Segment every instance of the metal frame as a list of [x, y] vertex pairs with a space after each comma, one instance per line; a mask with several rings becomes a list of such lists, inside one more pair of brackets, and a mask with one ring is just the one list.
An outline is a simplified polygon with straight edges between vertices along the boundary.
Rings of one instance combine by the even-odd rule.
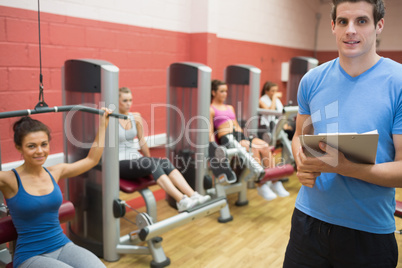
[[[107, 133], [105, 149], [102, 159], [102, 197], [103, 251], [103, 258], [107, 261], [117, 261], [121, 254], [143, 254], [152, 255], [151, 267], [164, 267], [170, 264], [170, 260], [166, 256], [161, 245], [162, 239], [158, 235], [197, 219], [211, 214], [219, 210], [226, 205], [226, 199], [216, 199], [206, 203], [201, 207], [180, 213], [180, 214], [158, 222], [153, 222], [153, 219], [145, 213], [138, 214], [136, 222], [137, 229], [124, 236], [120, 237], [120, 218], [113, 215], [113, 205], [119, 198], [118, 128], [117, 121], [109, 123], [109, 129]], [[76, 60], [83, 64], [100, 65], [100, 81], [101, 97], [100, 99], [106, 106], [113, 105], [118, 108], [118, 68], [108, 62], [96, 60], [85, 59], [81, 60]], [[65, 85], [68, 84], [67, 77], [63, 76], [63, 93], [66, 97], [66, 90]], [[147, 247], [136, 245], [143, 241], [147, 241]], [[147, 204], [147, 209], [151, 207], [154, 204]], [[66, 146], [66, 158], [69, 153]]]
[[[245, 118], [246, 124], [244, 128], [245, 132], [249, 135], [256, 134], [258, 126], [258, 120], [254, 117], [257, 113], [259, 94], [260, 80], [261, 70], [258, 68], [251, 65], [239, 64], [235, 65], [231, 65], [227, 66], [224, 70], [224, 78], [229, 88], [232, 85], [248, 87], [249, 96], [242, 96], [235, 98], [228, 98], [228, 100], [236, 100], [232, 103], [227, 101], [227, 103], [233, 106], [236, 112], [236, 116], [239, 123], [242, 119], [243, 114], [245, 114], [247, 118]], [[248, 98], [248, 103], [244, 104], [239, 104], [239, 99], [242, 100]], [[246, 111], [240, 108], [245, 106]]]

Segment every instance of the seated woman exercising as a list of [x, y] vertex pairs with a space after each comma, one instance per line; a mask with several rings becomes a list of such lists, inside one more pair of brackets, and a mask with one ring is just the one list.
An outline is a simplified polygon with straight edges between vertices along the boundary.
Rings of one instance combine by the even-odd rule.
[[[263, 86], [261, 92], [261, 96], [259, 100], [259, 107], [263, 109], [279, 111], [282, 111], [284, 107], [280, 99], [282, 96], [282, 92], [278, 92], [278, 86], [275, 82], [267, 81]], [[272, 115], [262, 115], [261, 118], [260, 124], [271, 131], [272, 131], [277, 121], [276, 116]], [[284, 124], [283, 129], [288, 135], [289, 140], [292, 140], [294, 134], [295, 128], [295, 120], [288, 119], [286, 124]]]
[[18, 234], [13, 260], [13, 268], [45, 268], [56, 267], [60, 268], [75, 267], [106, 267], [92, 252], [74, 244], [65, 235], [60, 225], [58, 212], [63, 200], [61, 191], [57, 183], [62, 179], [69, 177], [74, 177], [89, 170], [98, 164], [102, 154], [105, 140], [105, 131], [108, 125], [110, 110], [104, 108], [105, 112], [100, 118], [98, 133], [90, 150], [87, 157], [74, 163], [61, 163], [47, 168], [43, 167], [50, 150], [50, 132], [47, 126], [41, 122], [28, 117], [23, 117], [14, 124], [14, 141], [16, 149], [20, 152], [24, 160], [22, 165], [11, 171], [0, 171], [0, 189], [6, 200], [13, 222]]
[[[225, 82], [218, 80], [213, 80], [211, 84], [211, 94], [210, 117], [210, 122], [214, 124], [210, 128], [210, 141], [215, 141], [215, 133], [221, 145], [226, 145], [229, 141], [227, 135], [232, 134], [239, 143], [249, 151], [250, 141], [245, 136], [242, 129], [237, 122], [233, 106], [224, 104], [228, 93], [228, 88]], [[261, 164], [265, 168], [271, 168], [275, 166], [274, 159], [267, 143], [259, 138], [254, 138], [251, 142], [251, 148], [253, 155], [257, 162]], [[282, 197], [288, 196], [289, 194], [284, 188], [281, 181], [272, 182], [271, 181], [257, 186], [257, 191], [264, 199], [269, 200], [275, 199], [278, 195]]]
[[[179, 212], [186, 210], [211, 199], [210, 195], [201, 195], [193, 190], [181, 174], [172, 164], [168, 159], [161, 159], [151, 157], [149, 149], [144, 137], [142, 119], [139, 113], [129, 113], [132, 103], [132, 94], [130, 89], [126, 87], [119, 88], [119, 113], [128, 115], [129, 120], [119, 119], [119, 153], [120, 177], [128, 180], [132, 180], [152, 174], [158, 185], [169, 195], [176, 200], [177, 207]], [[137, 136], [138, 141], [142, 154], [137, 150], [138, 146], [134, 140]]]

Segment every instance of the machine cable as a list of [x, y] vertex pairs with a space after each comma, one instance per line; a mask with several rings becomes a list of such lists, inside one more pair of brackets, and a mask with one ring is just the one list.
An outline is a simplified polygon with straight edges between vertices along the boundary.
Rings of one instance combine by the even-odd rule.
[[116, 200], [114, 200], [113, 205], [113, 209], [114, 217], [117, 218], [122, 218], [134, 225], [137, 225], [138, 227], [138, 224], [125, 217], [126, 211], [125, 207], [129, 208], [130, 210], [135, 212], [138, 215], [142, 213], [140, 212], [128, 204], [127, 205], [126, 201], [119, 199]]
[[39, 101], [35, 108], [38, 107], [48, 107], [44, 100], [43, 85], [42, 63], [41, 54], [41, 38], [40, 19], [40, 0], [38, 0], [38, 27], [39, 45], [39, 63], [40, 67], [39, 84]]
[[[102, 110], [93, 108], [82, 105], [71, 105], [50, 107], [45, 103], [44, 98], [44, 93], [42, 68], [41, 45], [40, 15], [40, 0], [38, 0], [38, 22], [39, 44], [39, 66], [40, 70], [39, 81], [39, 101], [33, 110], [30, 109], [13, 111], [4, 112], [0, 113], [0, 119], [5, 118], [24, 116], [28, 116], [34, 114], [54, 112], [60, 112], [79, 111], [102, 115], [105, 112]], [[125, 115], [116, 113], [113, 113], [109, 116], [126, 119], [129, 118]]]

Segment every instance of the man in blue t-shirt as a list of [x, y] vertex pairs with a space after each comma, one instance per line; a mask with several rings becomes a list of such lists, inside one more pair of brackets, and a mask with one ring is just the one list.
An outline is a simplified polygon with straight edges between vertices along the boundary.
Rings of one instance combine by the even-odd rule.
[[[398, 249], [394, 234], [395, 187], [402, 187], [402, 65], [389, 59], [380, 57], [376, 52], [376, 37], [383, 31], [385, 10], [383, 0], [333, 0], [332, 19], [332, 30], [337, 42], [339, 57], [309, 71], [300, 82], [298, 94], [299, 111], [292, 147], [297, 166], [297, 175], [302, 185], [295, 204], [289, 243], [285, 254], [284, 267], [396, 267], [398, 258]], [[299, 136], [303, 134], [334, 133], [362, 133], [377, 130], [379, 134], [379, 139], [375, 164], [362, 164], [349, 161], [342, 152], [321, 142], [319, 147], [326, 153], [316, 157], [307, 157], [301, 147]]]

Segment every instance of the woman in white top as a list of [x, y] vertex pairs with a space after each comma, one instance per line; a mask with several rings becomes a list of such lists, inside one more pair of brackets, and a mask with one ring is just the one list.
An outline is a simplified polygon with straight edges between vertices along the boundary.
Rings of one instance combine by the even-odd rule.
[[[282, 93], [278, 91], [278, 84], [268, 81], [262, 86], [261, 96], [259, 100], [259, 107], [265, 109], [279, 111], [283, 111], [283, 105], [280, 99], [282, 97]], [[264, 191], [264, 195], [273, 199], [277, 195], [283, 197], [289, 196], [289, 192], [287, 192], [283, 186], [281, 181], [274, 182], [276, 183], [268, 182], [265, 185], [267, 186], [263, 189]], [[265, 127], [270, 131], [272, 131], [276, 123], [277, 118], [273, 115], [262, 115], [261, 118], [260, 124]]]
[[[278, 85], [273, 82], [268, 81], [262, 86], [261, 96], [259, 100], [259, 107], [265, 109], [278, 111], [282, 111], [284, 107], [280, 99], [282, 96], [282, 92], [278, 92]], [[276, 124], [277, 119], [274, 115], [262, 115], [261, 118], [260, 124], [267, 127], [271, 132]], [[289, 140], [292, 140], [294, 132], [294, 126], [293, 128], [294, 122], [288, 121], [283, 128], [288, 135]]]
[[[142, 119], [140, 113], [130, 113], [130, 109], [132, 104], [132, 94], [129, 88], [123, 87], [119, 89], [119, 113], [128, 115], [129, 119], [119, 119], [119, 155], [120, 177], [124, 179], [132, 180], [152, 174], [158, 185], [169, 195], [176, 200], [177, 207], [179, 212], [183, 211], [210, 200], [210, 196], [206, 195], [204, 196], [199, 194], [193, 190], [181, 174], [172, 164], [168, 159], [155, 158], [151, 157], [149, 149], [144, 137]], [[133, 139], [138, 138], [138, 143]], [[140, 148], [140, 153], [137, 148]]]
[[[265, 109], [278, 111], [282, 111], [283, 109], [283, 105], [280, 99], [282, 96], [282, 92], [278, 92], [278, 86], [274, 83], [269, 81], [264, 84], [261, 92], [261, 96], [259, 100], [259, 107]], [[275, 122], [276, 118], [274, 115], [263, 115], [261, 118], [261, 125], [270, 126], [270, 122]]]

